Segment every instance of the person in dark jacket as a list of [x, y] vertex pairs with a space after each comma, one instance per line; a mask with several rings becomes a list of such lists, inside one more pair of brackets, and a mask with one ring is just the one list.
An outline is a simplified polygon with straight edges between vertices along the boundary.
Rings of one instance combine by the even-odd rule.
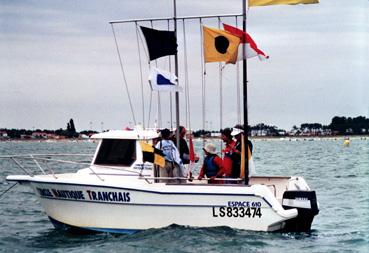
[[[186, 140], [185, 139], [185, 138], [187, 131], [185, 127], [183, 126], [179, 126], [179, 131], [180, 135], [179, 146], [180, 157], [184, 165], [185, 164], [189, 164], [190, 162], [190, 153], [188, 145]], [[175, 145], [177, 145], [176, 138], [175, 134], [174, 134], [172, 139]], [[195, 161], [196, 163], [199, 159], [199, 158], [195, 153]]]
[[[232, 178], [239, 178], [240, 176], [241, 161], [242, 145], [242, 140], [244, 133], [243, 126], [241, 125], [236, 125], [232, 130], [231, 135], [234, 136], [235, 140], [236, 140], [232, 154]], [[253, 146], [250, 140], [248, 138], [248, 146], [250, 150], [251, 155], [252, 154]]]
[[223, 176], [231, 178], [232, 176], [232, 171], [233, 165], [232, 154], [235, 149], [234, 146], [235, 146], [235, 142], [233, 140], [233, 136], [231, 135], [232, 129], [230, 128], [226, 128], [221, 130], [221, 138], [225, 145], [222, 151], [223, 157], [222, 164], [225, 172]]

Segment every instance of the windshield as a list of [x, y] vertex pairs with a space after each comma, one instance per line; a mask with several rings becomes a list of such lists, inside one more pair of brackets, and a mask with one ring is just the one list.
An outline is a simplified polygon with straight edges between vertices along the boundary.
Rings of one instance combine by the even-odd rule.
[[127, 166], [131, 166], [136, 159], [136, 140], [131, 140], [109, 139], [103, 139], [95, 161], [95, 165], [114, 165]]

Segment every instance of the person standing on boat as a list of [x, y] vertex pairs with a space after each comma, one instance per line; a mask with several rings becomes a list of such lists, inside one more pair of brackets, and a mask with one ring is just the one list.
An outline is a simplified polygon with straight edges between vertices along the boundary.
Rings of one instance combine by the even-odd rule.
[[[189, 164], [190, 162], [190, 151], [186, 140], [185, 139], [185, 138], [187, 131], [185, 127], [183, 126], [179, 126], [180, 138], [179, 147], [180, 157], [184, 165], [185, 164]], [[176, 138], [174, 134], [173, 136], [173, 141], [175, 145], [177, 145]], [[195, 153], [195, 161], [196, 163], [199, 159], [199, 158]]]
[[[240, 176], [241, 161], [242, 147], [242, 140], [244, 132], [243, 127], [242, 125], [236, 125], [232, 130], [231, 135], [234, 136], [234, 137], [236, 141], [232, 153], [231, 158], [232, 156], [232, 178], [239, 178]], [[249, 139], [248, 141], [248, 146], [250, 150], [251, 155], [252, 154], [253, 146], [253, 145]]]
[[203, 149], [205, 154], [205, 158], [198, 177], [198, 180], [202, 180], [205, 176], [209, 179], [208, 183], [211, 184], [221, 184], [222, 182], [218, 180], [218, 181], [214, 179], [217, 178], [221, 178], [222, 170], [223, 169], [222, 164], [222, 160], [217, 154], [215, 145], [211, 143], [208, 143]]
[[[165, 158], [165, 164], [164, 168], [161, 168], [159, 173], [160, 177], [183, 177], [183, 170], [184, 172], [183, 164], [180, 158], [180, 155], [177, 149], [172, 140], [170, 140], [171, 133], [169, 129], [164, 129], [162, 130], [161, 131], [161, 137], [162, 139], [157, 143], [155, 147], [158, 149], [162, 150]], [[174, 180], [168, 181], [170, 180], [162, 180], [162, 181], [167, 182], [171, 182]]]
[[222, 172], [223, 172], [222, 176], [227, 177], [231, 177], [232, 175], [232, 167], [233, 165], [232, 154], [235, 148], [235, 142], [234, 142], [231, 134], [232, 130], [229, 128], [224, 128], [226, 129], [221, 130], [221, 138], [223, 141], [225, 145], [224, 149], [222, 150], [223, 156], [222, 165], [223, 169]]

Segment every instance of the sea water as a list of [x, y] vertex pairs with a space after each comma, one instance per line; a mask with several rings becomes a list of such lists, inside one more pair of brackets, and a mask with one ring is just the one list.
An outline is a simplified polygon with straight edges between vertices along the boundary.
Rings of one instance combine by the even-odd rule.
[[[361, 138], [351, 139], [350, 146], [344, 147], [342, 138], [336, 139], [303, 139], [253, 140], [254, 148], [253, 156], [257, 175], [298, 175], [304, 177], [310, 187], [316, 191], [319, 204], [320, 212], [313, 221], [311, 233], [279, 233], [253, 232], [234, 229], [228, 227], [198, 228], [174, 225], [159, 229], [151, 229], [131, 235], [121, 235], [104, 233], [89, 235], [77, 235], [55, 230], [42, 209], [38, 200], [29, 188], [17, 185], [0, 198], [0, 252], [146, 252], [369, 252], [369, 139]], [[0, 142], [0, 155], [36, 153], [68, 153], [93, 154], [97, 143], [83, 142]], [[6, 176], [12, 174], [25, 174], [22, 170], [10, 161], [0, 160], [0, 194], [13, 184], [5, 181]], [[66, 165], [62, 167], [51, 162], [48, 167], [55, 170], [74, 171], [78, 169], [78, 165]], [[194, 143], [199, 154], [201, 154], [202, 140]], [[90, 157], [83, 157], [77, 161], [88, 162]], [[24, 164], [27, 170], [33, 165], [29, 162]]]

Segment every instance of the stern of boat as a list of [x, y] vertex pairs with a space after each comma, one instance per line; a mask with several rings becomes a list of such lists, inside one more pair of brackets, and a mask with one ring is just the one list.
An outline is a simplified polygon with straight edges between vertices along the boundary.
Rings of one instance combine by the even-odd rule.
[[311, 229], [311, 225], [315, 216], [319, 213], [318, 203], [315, 191], [312, 191], [307, 184], [305, 180], [301, 177], [292, 177], [290, 180], [288, 189], [283, 194], [282, 205], [285, 210], [296, 208], [298, 212], [298, 216], [294, 218], [287, 221], [283, 231], [294, 232], [309, 232]]
[[282, 231], [291, 232], [309, 232], [314, 218], [319, 212], [319, 206], [315, 191], [312, 191], [306, 182], [303, 177], [251, 177], [251, 184], [263, 184], [268, 187], [282, 206], [284, 210], [288, 210], [297, 209], [297, 216], [290, 219], [285, 220]]
[[289, 209], [296, 208], [298, 212], [298, 216], [294, 218], [287, 221], [284, 230], [291, 232], [309, 232], [311, 229], [311, 225], [313, 220], [315, 216], [319, 213], [318, 204], [315, 191], [301, 191], [295, 190], [297, 191], [287, 191], [283, 194], [283, 198], [282, 205], [284, 209]]

